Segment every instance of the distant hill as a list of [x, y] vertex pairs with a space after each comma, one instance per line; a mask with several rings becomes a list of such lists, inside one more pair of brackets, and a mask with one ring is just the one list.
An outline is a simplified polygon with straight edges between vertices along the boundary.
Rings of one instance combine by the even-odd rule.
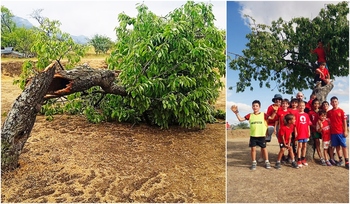
[[34, 27], [28, 20], [17, 16], [13, 16], [15, 17], [12, 17], [12, 19], [15, 23], [17, 27], [23, 27], [29, 29], [33, 27]]
[[[11, 18], [15, 23], [17, 27], [23, 27], [27, 29], [34, 27], [35, 26], [26, 19], [16, 16], [15, 16]], [[90, 39], [87, 37], [83, 35], [76, 36], [72, 35], [71, 36], [74, 41], [75, 42], [79, 44], [86, 44], [88, 43]]]

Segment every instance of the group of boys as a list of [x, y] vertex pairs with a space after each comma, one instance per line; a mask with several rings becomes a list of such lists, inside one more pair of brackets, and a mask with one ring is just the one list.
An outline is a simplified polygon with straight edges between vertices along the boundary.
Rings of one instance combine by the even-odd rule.
[[[257, 166], [256, 155], [256, 146], [261, 147], [261, 157], [265, 162], [265, 168], [271, 168], [266, 147], [266, 142], [270, 142], [273, 132], [277, 136], [280, 148], [280, 152], [276, 164], [277, 169], [281, 169], [281, 160], [284, 156], [284, 150], [289, 150], [289, 157], [294, 168], [298, 168], [309, 165], [306, 161], [306, 151], [307, 143], [311, 135], [317, 144], [322, 137], [322, 146], [324, 150], [324, 158], [318, 149], [318, 153], [322, 164], [330, 166], [335, 164], [342, 165], [341, 148], [345, 162], [345, 167], [349, 170], [349, 163], [346, 142], [346, 138], [348, 135], [346, 116], [344, 112], [338, 105], [338, 98], [334, 96], [330, 101], [333, 108], [327, 112], [327, 106], [325, 110], [319, 109], [320, 101], [311, 97], [309, 103], [304, 102], [302, 93], [297, 93], [297, 98], [291, 100], [289, 104], [289, 99], [282, 99], [281, 94], [276, 94], [272, 100], [274, 104], [270, 105], [266, 113], [260, 112], [261, 103], [257, 100], [252, 102], [252, 106], [253, 112], [243, 117], [239, 115], [238, 107], [234, 105], [230, 108], [236, 115], [237, 119], [241, 122], [249, 119], [250, 129], [250, 137], [249, 146], [251, 149], [251, 157], [252, 161], [251, 170], [255, 170]], [[336, 147], [339, 159], [338, 163], [334, 160], [333, 149], [329, 147]], [[310, 108], [310, 101], [312, 105]]]

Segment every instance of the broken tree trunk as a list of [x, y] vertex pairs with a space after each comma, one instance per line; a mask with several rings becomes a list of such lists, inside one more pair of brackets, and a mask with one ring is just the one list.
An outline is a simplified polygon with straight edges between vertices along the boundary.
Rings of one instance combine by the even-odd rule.
[[87, 90], [94, 86], [100, 86], [106, 94], [107, 93], [125, 96], [127, 95], [125, 88], [115, 83], [116, 77], [118, 73], [114, 71], [105, 69], [100, 69], [92, 68], [87, 65], [84, 65], [71, 70], [64, 70], [62, 69], [56, 70], [53, 80], [45, 96], [45, 99], [54, 98], [60, 97], [66, 95]]
[[29, 137], [34, 124], [36, 118], [36, 114], [40, 111], [42, 102], [47, 91], [52, 81], [57, 65], [56, 63], [52, 63], [42, 72], [37, 75], [31, 79], [21, 94], [14, 102], [10, 111], [5, 121], [2, 126], [1, 133], [1, 172], [14, 169], [18, 166], [18, 159], [22, 149], [24, 145]]
[[103, 69], [97, 69], [84, 65], [71, 70], [65, 70], [61, 69], [58, 63], [52, 63], [42, 72], [28, 80], [26, 87], [19, 97], [15, 101], [2, 127], [1, 138], [1, 168], [2, 172], [15, 169], [18, 165], [18, 158], [26, 142], [29, 137], [34, 124], [37, 113], [40, 111], [42, 102], [47, 99], [60, 97], [62, 96], [84, 91], [94, 86], [100, 86], [105, 93], [127, 96], [125, 88], [116, 83], [116, 77], [119, 73], [114, 71]]

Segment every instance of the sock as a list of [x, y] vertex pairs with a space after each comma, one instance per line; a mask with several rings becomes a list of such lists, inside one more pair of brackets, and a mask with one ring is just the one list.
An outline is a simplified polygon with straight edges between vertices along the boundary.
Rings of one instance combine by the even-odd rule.
[[277, 161], [277, 163], [280, 163], [280, 161]]
[[253, 161], [252, 162], [252, 163], [256, 163], [256, 160], [255, 160]]
[[348, 162], [350, 160], [347, 158], [345, 158], [345, 162]]
[[301, 158], [298, 158], [298, 161], [301, 161]]
[[342, 161], [342, 157], [339, 157], [339, 161]]
[[265, 163], [269, 163], [269, 160], [265, 160]]
[[305, 157], [301, 157], [301, 160], [305, 160]]

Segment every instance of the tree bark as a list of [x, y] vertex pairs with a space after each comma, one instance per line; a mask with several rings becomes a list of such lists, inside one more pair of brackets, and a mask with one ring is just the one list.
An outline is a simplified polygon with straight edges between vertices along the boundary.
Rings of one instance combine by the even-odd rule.
[[18, 96], [13, 105], [5, 121], [2, 126], [1, 133], [1, 172], [15, 169], [18, 165], [18, 159], [22, 149], [24, 145], [29, 137], [34, 124], [36, 118], [36, 114], [40, 111], [42, 102], [47, 91], [52, 81], [57, 65], [56, 63], [51, 63], [45, 70], [34, 77], [29, 81], [20, 96]]
[[40, 111], [42, 103], [49, 98], [55, 98], [74, 93], [84, 91], [94, 86], [100, 86], [105, 93], [120, 95], [124, 96], [128, 94], [123, 86], [117, 84], [116, 77], [119, 73], [114, 71], [103, 69], [97, 69], [84, 65], [71, 70], [65, 70], [61, 69], [58, 63], [52, 63], [42, 72], [27, 81], [27, 85], [19, 97], [15, 101], [2, 127], [1, 134], [1, 172], [17, 168], [19, 156], [26, 142], [29, 137], [35, 121], [37, 113]]
[[316, 86], [313, 91], [313, 92], [311, 93], [316, 94], [317, 99], [319, 99], [321, 104], [324, 100], [327, 100], [327, 97], [329, 93], [333, 88], [334, 87], [333, 82], [331, 82], [327, 85], [323, 86]]
[[46, 95], [45, 94], [45, 99], [54, 98], [60, 97], [65, 95], [69, 95], [73, 93], [84, 91], [94, 86], [100, 86], [106, 94], [107, 93], [125, 96], [127, 95], [125, 88], [122, 86], [117, 84], [116, 79], [119, 73], [111, 70], [104, 69], [100, 69], [92, 68], [87, 65], [84, 65], [71, 70], [63, 70], [61, 69], [57, 70], [54, 76]]

